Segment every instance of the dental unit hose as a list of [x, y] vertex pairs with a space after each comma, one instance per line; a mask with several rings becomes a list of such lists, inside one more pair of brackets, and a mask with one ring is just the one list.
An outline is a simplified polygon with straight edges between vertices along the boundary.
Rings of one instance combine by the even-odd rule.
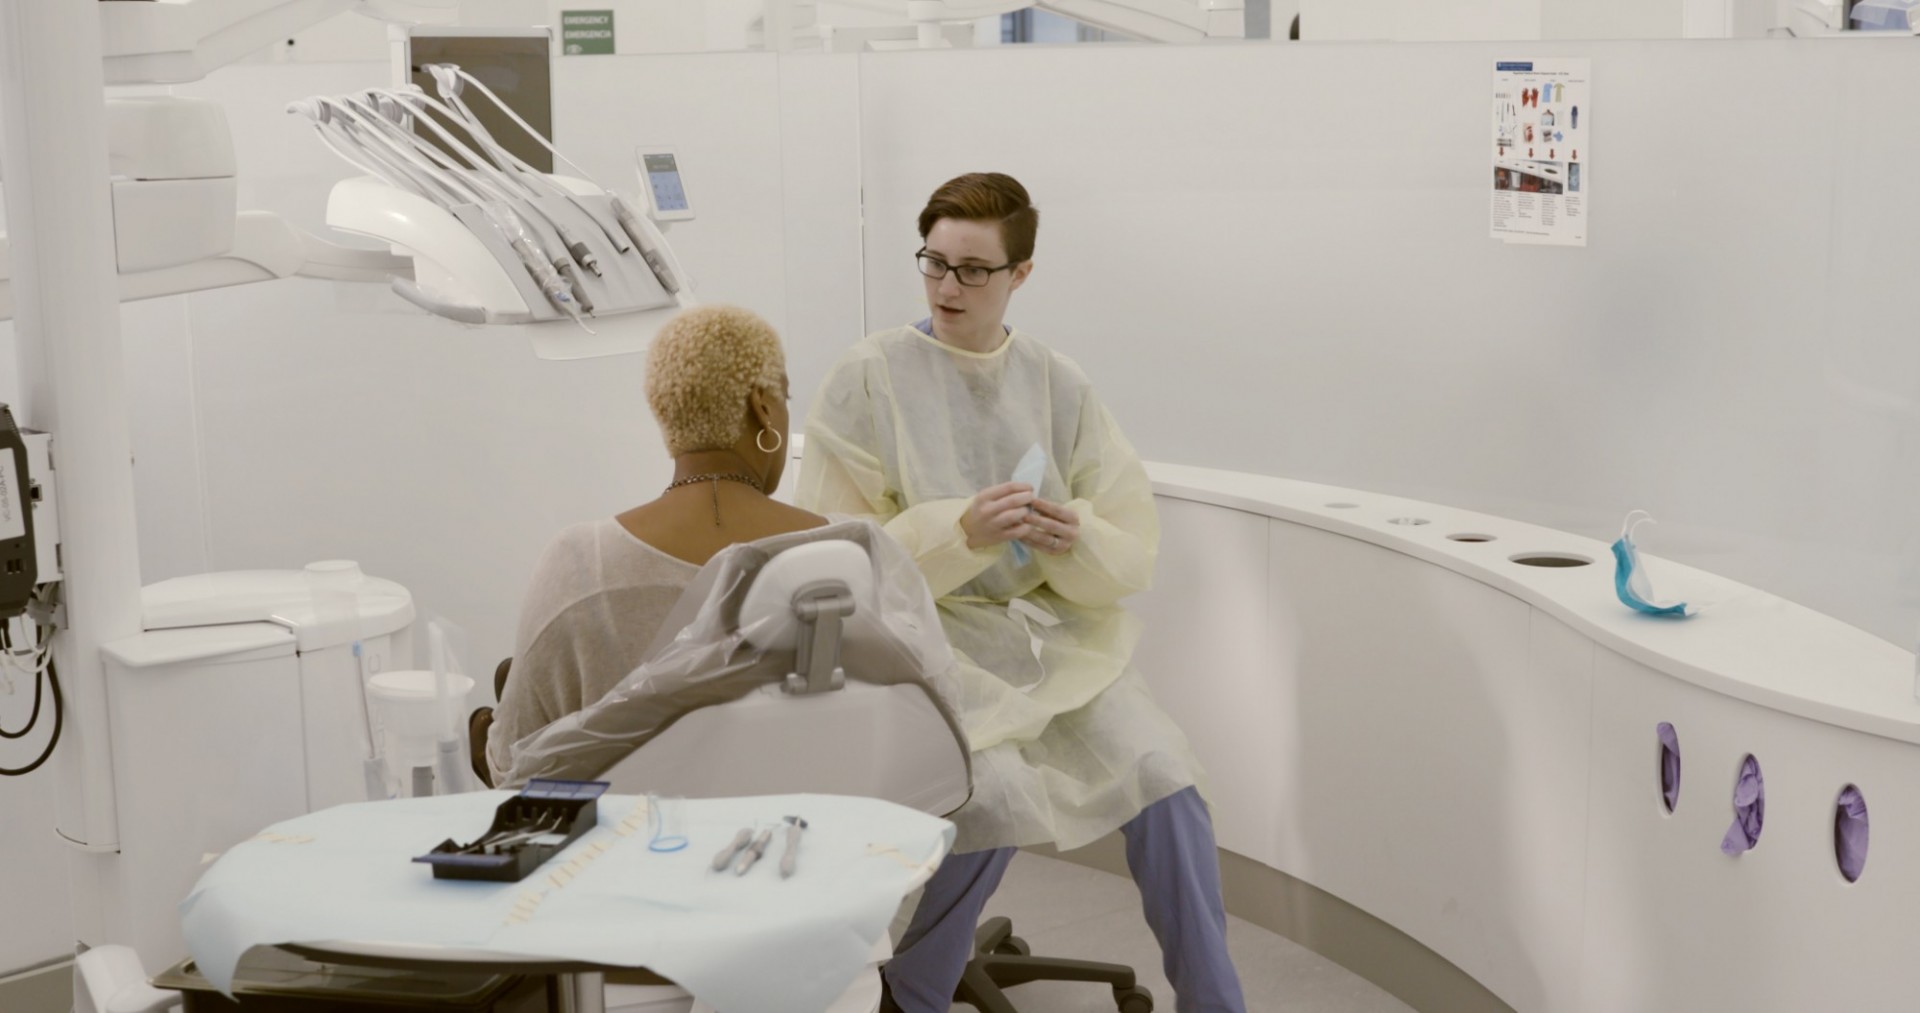
[[[600, 277], [602, 269], [588, 247], [572, 229], [531, 202], [542, 196], [541, 186], [572, 201], [572, 195], [501, 148], [466, 106], [455, 97], [451, 107], [435, 101], [417, 88], [405, 93], [377, 92], [370, 94], [380, 110], [403, 107], [406, 98], [465, 123], [469, 136], [488, 157], [484, 158], [457, 140], [429, 116], [419, 118], [475, 166], [474, 181], [486, 186], [500, 199], [519, 204], [522, 214], [537, 215], [556, 231], [567, 254], [583, 267]], [[430, 146], [422, 145], [416, 136], [405, 135], [423, 154], [452, 171], [450, 159]], [[589, 313], [592, 309], [576, 279], [572, 287], [580, 305]], [[534, 236], [532, 244], [544, 248], [545, 242]], [[555, 269], [566, 271], [555, 258]], [[388, 129], [399, 130], [388, 123]]]
[[[545, 194], [565, 199], [598, 224], [598, 220], [578, 201], [577, 196], [499, 144], [481, 124], [480, 120], [459, 96], [462, 78], [444, 73], [450, 69], [444, 65], [432, 65], [430, 69], [439, 83], [445, 103], [464, 117], [469, 127], [469, 135], [505, 177], [519, 184], [524, 191], [523, 197], [530, 201]], [[533, 205], [532, 210], [548, 221], [575, 262], [597, 276], [602, 276], [602, 270], [591, 250], [564, 222]], [[600, 231], [608, 236], [618, 252], [626, 252], [631, 246], [601, 226]]]
[[487, 216], [519, 258], [549, 302], [585, 327], [579, 306], [573, 298], [570, 284], [550, 263], [534, 251], [534, 241], [517, 214], [502, 204], [487, 204]]
[[[466, 85], [470, 84], [516, 125], [532, 140], [553, 155], [556, 165], [564, 164], [582, 179], [591, 179], [590, 174], [560, 151], [516, 111], [502, 100], [483, 82], [457, 65], [435, 64], [426, 68], [434, 78], [443, 96], [465, 108], [464, 100], [459, 97]], [[595, 222], [617, 253], [625, 254], [633, 248], [621, 229], [608, 227], [582, 204], [576, 195], [550, 182], [529, 164], [496, 143], [501, 154], [524, 171], [551, 185]], [[586, 265], [598, 275], [598, 270], [591, 265]]]
[[[0, 729], [0, 738], [15, 740], [24, 738], [38, 725], [43, 687], [52, 694], [52, 727], [48, 742], [38, 757], [23, 766], [16, 768], [0, 766], [0, 777], [25, 776], [39, 770], [52, 756], [61, 739], [65, 715], [65, 701], [51, 650], [53, 637], [57, 634], [52, 628], [40, 629], [40, 641], [26, 652], [35, 660], [28, 672], [34, 677], [34, 694], [33, 709], [25, 725], [17, 733]], [[0, 649], [5, 649], [7, 667], [14, 668], [14, 646], [10, 621], [0, 625]], [[56, 594], [57, 583], [40, 586], [49, 594]], [[36, 597], [44, 592], [40, 589], [35, 589]]]

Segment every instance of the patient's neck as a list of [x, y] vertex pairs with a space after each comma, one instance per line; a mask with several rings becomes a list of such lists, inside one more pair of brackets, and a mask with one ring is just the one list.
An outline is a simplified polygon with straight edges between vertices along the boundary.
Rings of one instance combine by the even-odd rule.
[[760, 469], [754, 467], [738, 452], [729, 450], [693, 452], [676, 457], [672, 482], [678, 482], [701, 476], [726, 475], [740, 475], [752, 478], [756, 484], [754, 488], [764, 491], [765, 476]]
[[[739, 481], [693, 482], [616, 516], [618, 522], [643, 543], [699, 567], [729, 545], [819, 526], [824, 518], [779, 502], [752, 486]], [[714, 475], [738, 474], [753, 478], [763, 490], [768, 480], [767, 466], [753, 467], [750, 459], [736, 450], [686, 454], [675, 459], [674, 481]]]

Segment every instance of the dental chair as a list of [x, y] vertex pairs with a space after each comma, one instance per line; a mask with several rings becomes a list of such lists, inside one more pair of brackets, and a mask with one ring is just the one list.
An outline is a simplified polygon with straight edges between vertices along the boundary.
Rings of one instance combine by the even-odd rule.
[[752, 647], [792, 658], [786, 677], [732, 701], [691, 711], [599, 775], [617, 792], [666, 794], [690, 798], [795, 793], [841, 794], [878, 798], [942, 817], [958, 809], [970, 795], [970, 767], [965, 743], [924, 682], [877, 682], [878, 672], [847, 671], [846, 665], [897, 663], [905, 658], [868, 658], [858, 663], [849, 656], [865, 645], [858, 640], [881, 632], [876, 625], [851, 622], [862, 601], [873, 601], [873, 569], [864, 550], [852, 541], [829, 540], [794, 546], [773, 557], [756, 573], [740, 605], [738, 624]]
[[[638, 794], [649, 790], [687, 797], [814, 792], [878, 797], [940, 816], [956, 810], [969, 795], [965, 749], [923, 688], [913, 684], [875, 685], [841, 669], [842, 647], [858, 648], [859, 627], [846, 625], [860, 598], [870, 598], [871, 567], [864, 552], [851, 542], [829, 541], [793, 547], [772, 558], [755, 578], [740, 607], [739, 624], [758, 648], [793, 652], [794, 666], [782, 685], [768, 685], [734, 702], [693, 711], [598, 775], [619, 791]], [[1034, 956], [1006, 918], [991, 918], [976, 930], [976, 955], [964, 973], [954, 998], [984, 1013], [1018, 1013], [1002, 989], [1038, 980], [1108, 984], [1120, 1013], [1152, 1013], [1153, 998], [1125, 965]], [[644, 993], [627, 985], [608, 986], [607, 1011], [676, 1009], [685, 1007], [639, 1005]], [[833, 1010], [872, 1010], [872, 1000], [865, 991], [847, 996]]]
[[[881, 670], [913, 661], [876, 618], [863, 615], [876, 599], [874, 567], [865, 548], [852, 540], [828, 539], [787, 547], [758, 568], [737, 598], [737, 627], [746, 646], [767, 653], [761, 682], [736, 698], [698, 707], [674, 718], [644, 743], [593, 773], [604, 752], [588, 758], [587, 767], [566, 772], [609, 782], [613, 792], [694, 798], [809, 793], [875, 797], [944, 817], [964, 804], [971, 791], [968, 753], [956, 719], [944, 711], [926, 682]], [[607, 983], [604, 1008], [610, 1013], [672, 1013], [705, 1010], [676, 986]], [[856, 980], [829, 1013], [869, 1013], [880, 1005], [880, 978], [869, 971]], [[891, 955], [891, 942], [882, 934], [873, 956], [875, 968]], [[766, 679], [763, 674], [781, 671], [785, 678]]]
[[[738, 605], [737, 626], [753, 646], [792, 662], [783, 681], [769, 682], [734, 700], [693, 710], [608, 766], [543, 772], [541, 776], [592, 776], [627, 794], [654, 792], [691, 798], [811, 792], [876, 797], [943, 816], [962, 806], [971, 791], [964, 739], [921, 682], [879, 684], [887, 653], [872, 650], [882, 633], [861, 616], [859, 602], [873, 600], [873, 567], [861, 546], [843, 539], [797, 545], [775, 555], [756, 573]], [[1033, 956], [1006, 918], [991, 918], [976, 930], [976, 950], [954, 997], [984, 1013], [1018, 1013], [1002, 989], [1039, 980], [1108, 984], [1120, 1013], [1152, 1013], [1153, 998], [1125, 965]], [[611, 985], [606, 990], [607, 1013], [674, 1013], [689, 1009], [687, 994], [670, 986]], [[867, 1013], [876, 1007], [878, 977], [849, 991], [830, 1013]], [[876, 963], [890, 957], [885, 936], [876, 951]]]

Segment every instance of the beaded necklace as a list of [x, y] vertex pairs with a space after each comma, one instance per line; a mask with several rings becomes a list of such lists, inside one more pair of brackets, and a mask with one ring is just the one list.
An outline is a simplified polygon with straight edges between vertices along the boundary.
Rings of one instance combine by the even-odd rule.
[[731, 481], [744, 484], [764, 494], [759, 480], [747, 474], [736, 472], [727, 473], [707, 473], [689, 476], [670, 483], [663, 491], [668, 491], [702, 482], [712, 482], [714, 517], [716, 527], [721, 526], [718, 495], [718, 482], [723, 481]]

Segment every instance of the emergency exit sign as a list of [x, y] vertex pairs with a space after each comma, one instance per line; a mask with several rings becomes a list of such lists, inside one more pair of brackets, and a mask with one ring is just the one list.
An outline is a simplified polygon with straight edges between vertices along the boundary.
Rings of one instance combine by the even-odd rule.
[[561, 12], [561, 33], [562, 51], [564, 55], [614, 54], [614, 14], [613, 10], [573, 10]]

